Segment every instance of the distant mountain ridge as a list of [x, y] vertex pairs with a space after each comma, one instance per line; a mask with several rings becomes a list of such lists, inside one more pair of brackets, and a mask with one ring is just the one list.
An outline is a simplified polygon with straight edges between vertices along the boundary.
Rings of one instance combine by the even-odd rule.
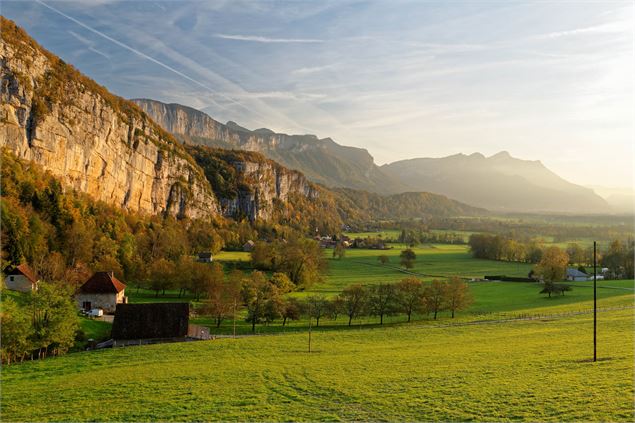
[[530, 212], [605, 213], [610, 210], [606, 201], [590, 189], [568, 182], [544, 166], [541, 162], [518, 159], [504, 151], [489, 157], [476, 153], [470, 155], [458, 154], [442, 158], [419, 158], [399, 161], [381, 166], [381, 170], [409, 186], [410, 190], [440, 193], [456, 200], [494, 211], [513, 212], [523, 211]]
[[384, 194], [403, 192], [409, 190], [403, 184], [387, 175], [375, 164], [372, 156], [364, 149], [339, 145], [330, 138], [319, 139], [316, 135], [290, 135], [277, 133], [265, 128], [249, 130], [232, 121], [222, 124], [203, 112], [180, 104], [168, 104], [148, 99], [133, 99], [154, 121], [183, 141], [193, 144], [232, 149], [237, 149], [260, 152], [269, 158], [289, 168], [301, 171], [312, 181], [331, 187], [352, 188]]
[[233, 149], [256, 151], [292, 169], [301, 171], [311, 180], [333, 188], [347, 188], [388, 195], [410, 192], [429, 192], [443, 195], [463, 203], [495, 211], [504, 212], [604, 213], [612, 211], [607, 202], [590, 189], [568, 182], [544, 166], [541, 162], [517, 159], [504, 151], [489, 157], [476, 153], [469, 155], [461, 154], [440, 158], [419, 158], [399, 161], [378, 167], [367, 150], [339, 145], [330, 138], [319, 139], [316, 135], [289, 135], [276, 133], [266, 128], [250, 130], [232, 121], [222, 124], [201, 111], [178, 104], [169, 104], [147, 99], [132, 100], [165, 129], [186, 143]]

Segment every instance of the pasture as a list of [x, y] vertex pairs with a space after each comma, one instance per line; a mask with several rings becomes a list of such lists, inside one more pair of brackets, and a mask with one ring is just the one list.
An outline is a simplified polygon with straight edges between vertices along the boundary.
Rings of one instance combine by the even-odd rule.
[[313, 353], [307, 353], [307, 334], [286, 334], [115, 349], [80, 353], [5, 368], [2, 373], [3, 421], [145, 421], [258, 420], [313, 421], [360, 420], [523, 421], [633, 421], [633, 311], [629, 309], [601, 313], [599, 321], [599, 362], [591, 363], [592, 324], [590, 315], [517, 322], [446, 327], [412, 324], [407, 326], [313, 333]]

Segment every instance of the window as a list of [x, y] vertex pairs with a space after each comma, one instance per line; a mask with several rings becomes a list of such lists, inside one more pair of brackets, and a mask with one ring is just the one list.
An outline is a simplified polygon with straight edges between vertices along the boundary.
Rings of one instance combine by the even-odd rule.
[[14, 276], [10, 276], [10, 281], [13, 282], [14, 280]]

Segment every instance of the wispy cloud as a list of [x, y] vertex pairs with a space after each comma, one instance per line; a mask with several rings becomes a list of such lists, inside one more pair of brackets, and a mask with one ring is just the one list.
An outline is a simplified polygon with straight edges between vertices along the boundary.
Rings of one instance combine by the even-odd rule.
[[246, 35], [236, 34], [215, 34], [215, 37], [224, 39], [240, 41], [256, 42], [263, 43], [321, 43], [325, 41], [320, 39], [298, 38], [276, 38], [261, 36]]
[[552, 39], [572, 36], [603, 33], [619, 33], [628, 30], [629, 26], [632, 22], [617, 21], [603, 24], [568, 30], [560, 31], [556, 31], [544, 34], [540, 34], [532, 37], [534, 39]]
[[304, 67], [292, 70], [291, 72], [292, 74], [301, 75], [313, 74], [324, 71], [325, 70], [332, 69], [336, 67], [336, 64], [329, 64], [329, 65], [310, 67]]

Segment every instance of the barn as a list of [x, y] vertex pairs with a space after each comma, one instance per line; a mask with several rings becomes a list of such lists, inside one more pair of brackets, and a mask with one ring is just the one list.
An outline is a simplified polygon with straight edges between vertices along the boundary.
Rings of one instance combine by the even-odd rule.
[[125, 291], [126, 285], [117, 279], [112, 272], [96, 272], [93, 276], [84, 283], [79, 289], [76, 299], [80, 308], [87, 311], [92, 309], [101, 308], [107, 313], [114, 313], [117, 304], [126, 303]]
[[189, 303], [146, 303], [144, 304], [117, 304], [112, 330], [112, 337], [115, 341], [146, 340], [150, 339], [157, 340], [176, 340], [183, 339], [188, 335], [189, 313]]

